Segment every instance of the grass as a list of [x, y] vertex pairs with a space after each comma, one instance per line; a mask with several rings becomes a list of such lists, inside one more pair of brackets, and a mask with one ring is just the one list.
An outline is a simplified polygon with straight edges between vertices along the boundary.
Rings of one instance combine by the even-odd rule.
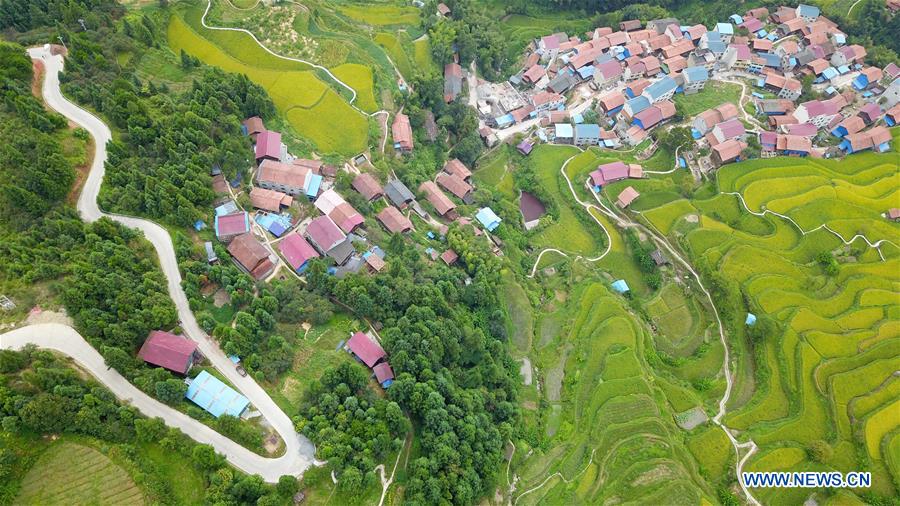
[[414, 60], [417, 66], [422, 69], [429, 69], [435, 67], [435, 63], [432, 57], [431, 49], [429, 40], [426, 37], [413, 42], [414, 50]]
[[[178, 15], [172, 15], [168, 29], [169, 45], [175, 53], [183, 50], [209, 64], [230, 72], [242, 73], [268, 91], [276, 107], [298, 134], [312, 141], [320, 153], [337, 153], [348, 155], [357, 153], [366, 147], [368, 135], [368, 126], [366, 118], [347, 104], [343, 97], [323, 83], [306, 65], [281, 59], [266, 53], [245, 34], [230, 32], [196, 31], [192, 28], [199, 13], [194, 9], [187, 10], [184, 19]], [[364, 92], [359, 70], [349, 66], [344, 72], [350, 74]], [[370, 106], [375, 103], [370, 88], [366, 98], [360, 100]]]
[[479, 160], [473, 175], [475, 179], [476, 183], [486, 185], [499, 191], [506, 197], [512, 201], [516, 201], [518, 193], [515, 189], [513, 177], [512, 173], [514, 169], [511, 165], [511, 149], [508, 145], [503, 145], [498, 148], [494, 154], [484, 159]]
[[140, 505], [145, 503], [144, 495], [125, 470], [113, 462], [109, 458], [93, 448], [70, 442], [61, 442], [49, 447], [24, 477], [20, 492], [13, 504], [22, 505], [39, 504], [43, 505], [100, 504]]
[[404, 50], [397, 36], [392, 33], [381, 32], [374, 35], [374, 40], [379, 46], [383, 47], [402, 75], [409, 79], [414, 75], [413, 66], [407, 54]]
[[361, 23], [376, 26], [413, 25], [417, 25], [419, 21], [419, 9], [414, 7], [376, 4], [374, 5], [355, 5], [341, 6], [337, 8], [339, 12], [350, 18]]
[[354, 104], [364, 111], [371, 113], [379, 109], [375, 98], [373, 86], [373, 76], [371, 68], [363, 65], [346, 63], [330, 70], [334, 75], [354, 89], [357, 93], [357, 97]]
[[536, 147], [530, 156], [534, 165], [537, 179], [555, 201], [559, 209], [559, 219], [536, 234], [533, 241], [537, 246], [554, 247], [567, 251], [589, 256], [598, 254], [603, 239], [599, 237], [603, 235], [599, 228], [587, 228], [576, 216], [570, 205], [573, 199], [560, 174], [559, 170], [565, 160], [578, 153], [577, 148], [566, 146], [554, 146], [542, 144]]
[[673, 99], [676, 109], [681, 116], [690, 121], [700, 113], [707, 110], [725, 103], [739, 104], [741, 89], [740, 85], [718, 81], [712, 81], [707, 83], [701, 91], [690, 95], [686, 95], [681, 93], [675, 95]]

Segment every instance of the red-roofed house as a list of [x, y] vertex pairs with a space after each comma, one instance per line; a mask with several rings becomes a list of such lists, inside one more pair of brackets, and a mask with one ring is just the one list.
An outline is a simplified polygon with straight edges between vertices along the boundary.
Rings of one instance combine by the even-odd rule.
[[404, 233], [410, 231], [413, 227], [412, 222], [397, 209], [392, 206], [387, 206], [376, 215], [377, 218], [388, 231], [392, 233]]
[[724, 164], [738, 159], [741, 153], [747, 146], [747, 144], [741, 141], [731, 139], [716, 145], [712, 149], [712, 154], [711, 158], [716, 165], [720, 166]]
[[440, 189], [433, 181], [425, 181], [419, 186], [419, 191], [425, 194], [426, 198], [440, 216], [450, 219], [455, 219], [457, 215], [455, 210], [456, 206]]
[[278, 132], [265, 130], [257, 135], [255, 149], [255, 157], [258, 164], [263, 160], [268, 159], [278, 161], [281, 159], [281, 134]]
[[355, 332], [347, 343], [347, 348], [362, 362], [367, 366], [371, 368], [387, 356], [381, 345], [367, 335], [361, 332]]
[[735, 118], [730, 120], [719, 123], [712, 129], [712, 134], [717, 140], [720, 143], [730, 139], [737, 139], [741, 137], [745, 134], [745, 129], [743, 123], [739, 120]]
[[245, 211], [236, 213], [225, 215], [215, 217], [215, 230], [217, 238], [221, 241], [226, 243], [229, 242], [239, 235], [247, 233], [250, 229], [249, 216]]
[[443, 168], [443, 170], [449, 174], [455, 175], [465, 181], [468, 181], [472, 174], [470, 170], [458, 159], [454, 158], [446, 162]]
[[457, 197], [465, 201], [472, 191], [473, 187], [458, 176], [442, 172], [436, 178], [436, 183]]
[[156, 330], [151, 332], [143, 344], [138, 354], [141, 359], [148, 363], [168, 369], [179, 374], [186, 375], [199, 355], [197, 351], [197, 343], [189, 339], [166, 332]]
[[273, 270], [275, 266], [269, 258], [269, 251], [254, 238], [253, 234], [249, 233], [245, 233], [232, 240], [227, 249], [235, 262], [240, 268], [249, 274], [255, 279], [259, 280], [264, 278]]
[[394, 372], [390, 366], [387, 362], [383, 362], [378, 364], [372, 369], [375, 374], [376, 380], [382, 387], [387, 388], [391, 384], [394, 377]]
[[257, 116], [252, 116], [254, 117], [247, 118], [242, 124], [244, 128], [246, 135], [250, 136], [254, 141], [257, 137], [259, 133], [265, 131], [263, 120]]
[[277, 243], [280, 251], [294, 270], [299, 273], [303, 273], [308, 265], [308, 261], [319, 256], [318, 252], [298, 233], [289, 233]]
[[630, 205], [640, 194], [633, 187], [629, 186], [618, 195], [617, 199], [617, 203], [620, 207], [624, 208]]
[[413, 149], [413, 137], [411, 127], [408, 116], [398, 112], [392, 125], [392, 134], [396, 151], [397, 150], [403, 152], [411, 152]]
[[341, 229], [344, 233], [348, 234], [354, 231], [356, 228], [364, 223], [364, 219], [362, 215], [352, 207], [352, 205], [346, 202], [344, 202], [334, 207], [334, 208], [328, 215]]
[[369, 173], [360, 173], [353, 181], [351, 185], [357, 191], [367, 200], [371, 201], [382, 196], [384, 192], [380, 183]]

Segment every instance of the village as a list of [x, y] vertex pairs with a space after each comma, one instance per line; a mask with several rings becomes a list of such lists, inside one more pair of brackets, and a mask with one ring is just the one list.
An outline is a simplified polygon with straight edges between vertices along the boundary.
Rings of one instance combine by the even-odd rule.
[[[818, 7], [802, 4], [795, 8], [781, 7], [773, 13], [764, 7], [733, 15], [710, 29], [702, 25], [683, 25], [675, 18], [655, 19], [643, 26], [639, 20], [622, 21], [617, 28], [599, 27], [582, 37], [555, 32], [536, 39], [526, 49], [521, 70], [504, 82], [492, 83], [468, 77], [475, 86], [469, 99], [478, 109], [482, 138], [489, 147], [518, 135], [525, 136], [517, 148], [526, 156], [538, 142], [634, 150], [650, 155], [655, 147], [654, 130], [688, 125], [695, 143], [681, 148], [672, 166], [691, 169], [697, 178], [721, 165], [755, 157], [789, 156], [834, 158], [869, 150], [883, 153], [890, 149], [890, 127], [900, 122], [900, 68], [894, 62], [882, 69], [863, 64], [867, 49], [857, 44], [847, 44], [847, 38], [838, 25], [821, 14]], [[691, 95], [718, 81], [741, 85], [741, 103], [724, 102], [693, 117], [683, 117], [672, 98], [677, 94]], [[445, 67], [445, 100], [452, 101], [460, 93], [463, 71], [453, 62]], [[628, 192], [618, 201], [625, 206], [638, 195]], [[593, 187], [599, 191], [605, 178], [594, 177]], [[633, 167], [628, 177], [641, 177]], [[809, 85], [804, 96], [804, 79]]]

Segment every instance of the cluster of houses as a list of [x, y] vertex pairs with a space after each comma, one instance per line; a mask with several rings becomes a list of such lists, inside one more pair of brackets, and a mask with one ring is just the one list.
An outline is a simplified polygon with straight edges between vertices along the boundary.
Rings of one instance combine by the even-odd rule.
[[[505, 83], [477, 87], [478, 109], [486, 123], [497, 130], [533, 119], [542, 127], [535, 133], [543, 141], [587, 146], [596, 145], [609, 148], [643, 143], [652, 129], [679, 117], [672, 99], [676, 93], [692, 94], [701, 90], [717, 74], [747, 78], [761, 90], [753, 93], [758, 112], [768, 117], [773, 132], [765, 132], [764, 155], [811, 153], [811, 141], [819, 131], [839, 134], [838, 125], [860, 115], [872, 131], [843, 133], [839, 145], [845, 154], [867, 149], [888, 150], [884, 130], [877, 123], [891, 124], [896, 116], [885, 116], [900, 100], [899, 68], [893, 63], [883, 69], [865, 65], [866, 49], [858, 44], [848, 44], [847, 35], [815, 6], [801, 4], [796, 7], [781, 7], [771, 14], [767, 8], [757, 8], [732, 16], [710, 29], [702, 25], [683, 25], [675, 18], [655, 19], [643, 26], [639, 20], [622, 21], [617, 28], [599, 27], [582, 37], [558, 33], [536, 38], [528, 48], [522, 69]], [[709, 144], [712, 162], [717, 165], [737, 160], [746, 146], [746, 133], [734, 110], [714, 132], [714, 123], [698, 129], [701, 141]], [[566, 93], [579, 86], [589, 86], [597, 102], [598, 123], [587, 123], [582, 115], [566, 109]], [[829, 98], [795, 105], [803, 91], [802, 80], [809, 75], [815, 89]], [[865, 103], [858, 111], [852, 106], [860, 101]], [[447, 73], [447, 83], [455, 73]]]

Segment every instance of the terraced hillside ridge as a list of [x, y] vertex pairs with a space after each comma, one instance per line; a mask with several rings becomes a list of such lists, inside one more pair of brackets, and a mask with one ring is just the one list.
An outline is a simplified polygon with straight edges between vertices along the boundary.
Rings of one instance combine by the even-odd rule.
[[[883, 496], [897, 496], [900, 485], [896, 462], [900, 459], [897, 372], [900, 368], [900, 296], [900, 250], [896, 242], [900, 228], [881, 214], [898, 203], [900, 183], [896, 154], [860, 154], [841, 162], [836, 161], [782, 158], [752, 161], [723, 167], [718, 174], [719, 195], [704, 200], [675, 201], [645, 211], [642, 216], [649, 224], [683, 246], [696, 261], [706, 261], [727, 279], [737, 283], [756, 316], [776, 321], [780, 330], [752, 344], [758, 368], [754, 393], [747, 403], [734, 406], [725, 421], [729, 427], [748, 433], [761, 449], [748, 466], [749, 471], [870, 470], [873, 474], [872, 491]], [[764, 504], [798, 504], [810, 494], [805, 489], [753, 490]], [[742, 328], [744, 314], [738, 314], [732, 324]]]
[[[602, 280], [590, 280], [578, 285], [570, 294], [564, 307], [547, 314], [540, 325], [541, 338], [535, 346], [536, 366], [543, 378], [542, 389], [550, 408], [541, 436], [548, 442], [529, 456], [514, 461], [520, 481], [515, 484], [514, 504], [594, 504], [617, 503], [652, 504], [696, 504], [715, 496], [683, 440], [671, 402], [678, 395], [664, 391], [647, 361], [649, 332], [627, 310], [621, 297], [612, 293]], [[730, 444], [722, 431], [714, 428], [709, 442], [699, 442], [710, 451], [707, 456], [720, 462], [705, 465], [714, 473], [734, 459]], [[690, 399], [685, 406], [692, 408], [698, 405]]]
[[[199, 4], [186, 5], [171, 17], [168, 29], [168, 39], [171, 49], [177, 54], [182, 50], [208, 64], [219, 67], [226, 71], [241, 73], [266, 89], [277, 109], [299, 135], [311, 141], [318, 152], [351, 155], [365, 149], [368, 139], [368, 121], [366, 116], [348, 103], [350, 96], [343, 96], [348, 91], [321, 78], [313, 68], [302, 63], [279, 58], [266, 52], [245, 33], [215, 31], [204, 28], [200, 21], [204, 9]], [[361, 98], [361, 104], [370, 108], [374, 102], [371, 86], [364, 68], [341, 65], [336, 71], [348, 79]]]
[[125, 470], [101, 453], [93, 448], [70, 442], [58, 442], [45, 451], [25, 476], [20, 493], [13, 503], [15, 505], [58, 505], [91, 504], [100, 506], [107, 505], [142, 505], [146, 503], [141, 491]]

